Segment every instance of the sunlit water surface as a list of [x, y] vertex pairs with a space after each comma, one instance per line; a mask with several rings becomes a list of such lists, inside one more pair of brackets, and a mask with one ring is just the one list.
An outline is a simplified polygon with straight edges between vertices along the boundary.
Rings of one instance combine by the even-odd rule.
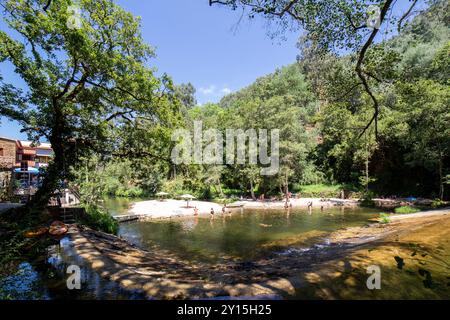
[[[133, 222], [121, 224], [119, 232], [120, 236], [145, 249], [150, 249], [156, 246], [174, 253], [187, 260], [215, 263], [232, 260], [246, 261], [264, 256], [292, 254], [298, 258], [297, 254], [313, 248], [316, 252], [327, 246], [327, 236], [332, 232], [345, 227], [366, 225], [369, 219], [378, 216], [379, 211], [373, 209], [330, 207], [323, 210], [317, 208], [309, 212], [305, 210], [245, 210], [237, 209], [226, 215], [219, 214], [212, 220], [208, 217], [172, 219], [144, 222]], [[34, 258], [26, 257], [11, 274], [0, 278], [0, 299], [146, 299], [142, 292], [131, 292], [121, 289], [119, 285], [103, 278], [96, 272], [90, 269], [86, 262], [75, 253], [69, 238], [63, 238], [47, 248], [44, 252]], [[417, 294], [412, 295], [423, 298], [429, 294], [432, 298], [434, 293], [427, 282], [422, 285], [422, 276], [410, 270], [394, 271], [390, 275], [390, 282], [397, 283], [395, 288], [384, 290], [382, 298], [396, 297], [399, 288], [416, 288]], [[75, 264], [81, 267], [81, 290], [68, 290], [66, 283], [68, 277], [67, 266]], [[105, 200], [104, 205], [112, 215], [125, 214], [131, 204], [130, 200], [124, 199]], [[450, 279], [445, 265], [442, 270], [434, 271], [433, 279], [443, 278], [443, 284], [439, 283], [435, 287], [446, 286], [445, 279]], [[446, 248], [428, 248], [428, 253], [433, 253], [442, 258], [448, 257], [448, 253], [439, 251]], [[306, 290], [299, 298], [316, 297], [315, 293]], [[345, 289], [340, 282], [333, 282], [337, 291]], [[358, 298], [361, 292], [349, 293], [348, 298]], [[411, 272], [411, 276], [405, 278], [406, 271]], [[400, 298], [407, 298], [409, 295], [400, 294]]]

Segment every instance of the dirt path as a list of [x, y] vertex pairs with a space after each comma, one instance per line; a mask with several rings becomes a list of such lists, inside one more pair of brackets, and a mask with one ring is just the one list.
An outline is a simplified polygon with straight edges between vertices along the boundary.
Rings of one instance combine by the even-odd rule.
[[[443, 274], [450, 275], [447, 262], [442, 258], [450, 254], [450, 210], [429, 214], [411, 215], [407, 218], [396, 218], [388, 225], [373, 224], [367, 227], [351, 228], [335, 232], [327, 236], [329, 245], [324, 248], [312, 249], [307, 252], [293, 250], [283, 254], [270, 254], [266, 258], [250, 262], [214, 264], [193, 263], [183, 260], [171, 253], [156, 247], [150, 251], [142, 250], [117, 237], [87, 229], [73, 228], [71, 234], [75, 250], [90, 263], [92, 267], [103, 276], [121, 284], [124, 288], [143, 291], [150, 297], [160, 299], [201, 298], [223, 296], [274, 296], [309, 298], [408, 298], [411, 292], [417, 292], [411, 297], [428, 298], [449, 298], [449, 287]], [[369, 291], [365, 284], [367, 276], [366, 267], [372, 264], [378, 264], [382, 269], [388, 290]], [[428, 273], [435, 274], [430, 289], [423, 289]], [[409, 291], [403, 291], [389, 285], [395, 283], [402, 288], [405, 283], [410, 285]], [[399, 260], [394, 257], [399, 257], [408, 268], [398, 269]], [[296, 240], [290, 239], [289, 247], [296, 249]]]

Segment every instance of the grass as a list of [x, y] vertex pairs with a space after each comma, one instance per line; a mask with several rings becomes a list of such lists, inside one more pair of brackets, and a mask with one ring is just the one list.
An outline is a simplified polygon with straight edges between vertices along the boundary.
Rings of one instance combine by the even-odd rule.
[[317, 184], [314, 184], [310, 185], [295, 185], [293, 186], [293, 190], [299, 193], [303, 197], [335, 197], [339, 196], [342, 186], [338, 184], [337, 185]]
[[422, 211], [421, 210], [415, 207], [411, 206], [400, 206], [402, 207], [395, 208], [394, 212], [400, 214], [407, 214], [414, 213]]

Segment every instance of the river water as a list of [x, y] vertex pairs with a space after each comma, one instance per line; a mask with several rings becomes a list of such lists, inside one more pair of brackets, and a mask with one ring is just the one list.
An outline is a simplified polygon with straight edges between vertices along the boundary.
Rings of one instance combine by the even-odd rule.
[[[155, 246], [168, 250], [187, 260], [211, 263], [220, 263], [226, 261], [248, 261], [269, 254], [289, 254], [326, 244], [328, 234], [342, 228], [367, 224], [368, 220], [378, 215], [379, 211], [373, 209], [333, 207], [310, 211], [300, 209], [290, 210], [246, 210], [236, 209], [230, 214], [223, 215], [219, 214], [212, 220], [208, 217], [195, 217], [144, 222], [131, 222], [121, 224], [119, 232], [120, 236], [142, 248], [149, 249]], [[116, 283], [106, 280], [87, 266], [83, 259], [75, 254], [67, 237], [55, 241], [36, 257], [24, 259], [10, 275], [0, 278], [0, 299], [145, 299], [144, 293], [123, 291]], [[66, 272], [68, 265], [79, 265], [82, 271], [82, 290], [67, 290], [66, 281], [68, 276]], [[113, 216], [126, 213], [130, 204], [130, 199], [111, 199], [105, 201], [104, 205]], [[419, 288], [420, 294], [424, 290]]]
[[379, 211], [373, 209], [333, 207], [322, 210], [314, 210], [310, 213], [306, 210], [266, 210], [262, 209], [250, 210], [233, 210], [231, 214], [217, 215], [213, 220], [209, 217], [189, 218], [142, 222], [131, 222], [122, 224], [119, 231], [120, 236], [145, 249], [150, 249], [155, 245], [174, 252], [185, 259], [214, 263], [221, 262], [225, 259], [240, 260], [250, 260], [274, 251], [282, 251], [287, 245], [306, 248], [326, 241], [327, 234], [341, 228], [352, 226], [360, 226], [366, 224], [370, 218], [376, 217]]

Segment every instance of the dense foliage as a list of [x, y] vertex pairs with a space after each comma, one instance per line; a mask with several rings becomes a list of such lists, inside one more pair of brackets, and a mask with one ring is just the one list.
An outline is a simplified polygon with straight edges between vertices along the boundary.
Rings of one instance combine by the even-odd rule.
[[3, 94], [0, 103], [1, 114], [19, 122], [34, 141], [47, 140], [52, 144], [54, 159], [47, 170], [45, 179], [35, 198], [37, 204], [45, 204], [61, 180], [73, 180], [72, 168], [78, 166], [82, 157], [89, 157], [94, 153], [105, 155], [129, 156], [134, 152], [148, 152], [146, 146], [132, 144], [128, 146], [128, 141], [134, 141], [136, 135], [152, 135], [154, 131], [142, 133], [141, 127], [171, 127], [176, 120], [177, 100], [172, 98], [173, 87], [168, 76], [157, 78], [147, 62], [154, 56], [153, 49], [142, 40], [139, 20], [109, 0], [83, 0], [75, 3], [77, 10], [72, 9], [74, 4], [71, 0], [56, 1], [26, 0], [14, 1], [2, 0], [3, 20], [7, 29], [0, 31], [0, 62], [11, 64], [19, 78], [24, 81], [24, 88], [20, 89], [1, 78], [0, 89]]
[[[20, 121], [31, 138], [49, 140], [55, 149], [55, 160], [49, 170], [46, 191], [50, 191], [58, 180], [66, 179], [79, 188], [84, 202], [93, 205], [103, 196], [148, 196], [162, 190], [174, 194], [192, 193], [199, 198], [221, 198], [236, 196], [280, 195], [290, 191], [313, 195], [338, 196], [341, 189], [357, 192], [369, 201], [373, 195], [408, 195], [447, 198], [450, 178], [450, 119], [449, 62], [450, 38], [448, 1], [431, 1], [429, 8], [413, 18], [396, 17], [398, 35], [374, 41], [376, 33], [366, 25], [356, 26], [366, 20], [366, 1], [220, 1], [234, 8], [251, 6], [250, 15], [263, 14], [284, 28], [304, 28], [307, 34], [299, 40], [299, 61], [257, 80], [248, 87], [226, 96], [218, 103], [197, 105], [193, 84], [173, 85], [167, 75], [158, 79], [147, 65], [154, 52], [140, 37], [139, 20], [107, 0], [80, 2], [83, 18], [81, 27], [73, 30], [66, 25], [69, 0], [45, 7], [44, 1], [3, 1], [5, 20], [9, 28], [24, 36], [17, 39], [7, 31], [0, 32], [0, 61], [12, 63], [29, 88], [23, 92], [1, 79], [0, 111], [2, 115]], [[175, 143], [170, 137], [176, 128], [193, 129], [194, 121], [202, 121], [204, 129], [215, 128], [225, 135], [226, 129], [280, 129], [280, 170], [273, 176], [260, 175], [261, 165], [237, 164], [174, 164], [170, 156]], [[393, 1], [380, 1], [380, 6], [391, 12]]]
[[[371, 79], [371, 90], [379, 103], [377, 135], [373, 126], [363, 130], [373, 116], [373, 101], [359, 81], [359, 77], [354, 71], [355, 54], [341, 56], [331, 53], [319, 54], [310, 42], [307, 46], [303, 38], [299, 43], [300, 52], [298, 62], [259, 79], [246, 88], [226, 96], [217, 104], [195, 105], [194, 88], [190, 84], [178, 86], [175, 91], [181, 102], [181, 112], [185, 119], [182, 125], [192, 130], [194, 121], [202, 121], [204, 129], [214, 128], [225, 134], [226, 129], [280, 129], [280, 172], [274, 176], [261, 176], [258, 165], [175, 165], [168, 162], [151, 160], [111, 163], [101, 171], [104, 176], [96, 186], [104, 186], [102, 193], [132, 195], [153, 194], [159, 189], [175, 194], [191, 193], [200, 198], [223, 198], [230, 195], [256, 197], [260, 194], [279, 195], [289, 190], [312, 196], [339, 196], [341, 188], [353, 192], [357, 196], [362, 196], [369, 203], [372, 196], [411, 195], [441, 198], [449, 195], [445, 192], [449, 173], [450, 120], [449, 107], [449, 51], [448, 2], [438, 1], [404, 26], [400, 35], [373, 45], [366, 53], [365, 70], [380, 81]], [[158, 144], [157, 139], [151, 140], [153, 145], [172, 146], [166, 134], [166, 144]], [[167, 159], [170, 155], [170, 149], [161, 147], [160, 151]], [[313, 184], [311, 191], [306, 186]]]

